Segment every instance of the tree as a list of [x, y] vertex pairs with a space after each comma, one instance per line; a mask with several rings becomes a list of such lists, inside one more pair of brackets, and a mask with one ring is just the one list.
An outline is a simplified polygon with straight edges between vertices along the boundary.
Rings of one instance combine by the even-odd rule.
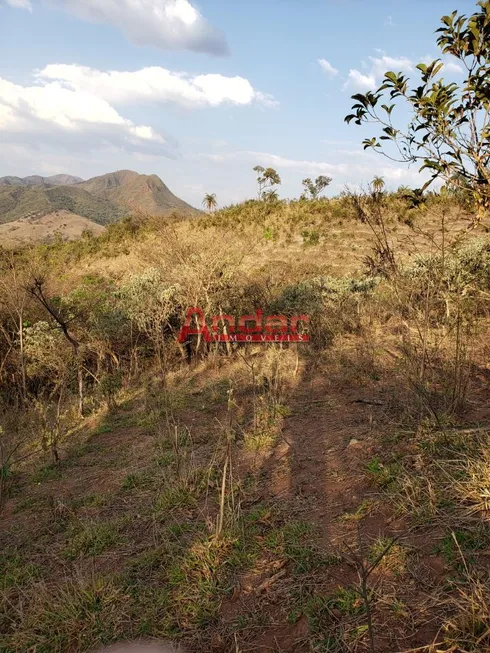
[[371, 182], [371, 186], [373, 191], [376, 195], [380, 195], [384, 190], [385, 186], [385, 182], [383, 177], [377, 176], [375, 176]]
[[266, 191], [264, 191], [262, 195], [262, 197], [263, 201], [272, 203], [274, 202], [278, 202], [279, 200], [279, 196], [277, 191], [272, 189]]
[[326, 187], [331, 183], [332, 179], [329, 177], [323, 175], [319, 175], [314, 182], [309, 178], [307, 178], [302, 181], [302, 185], [304, 186], [305, 190], [300, 199], [309, 199], [313, 200], [317, 199]]
[[73, 368], [69, 349], [74, 346], [57, 329], [53, 329], [49, 322], [39, 321], [30, 326], [25, 328], [25, 349], [27, 360], [27, 369], [31, 378], [42, 388], [41, 394], [30, 396], [33, 414], [36, 418], [36, 432], [40, 438], [42, 449], [51, 453], [53, 463], [59, 463], [58, 447], [61, 437], [68, 432], [70, 420], [70, 411], [66, 406]]
[[257, 173], [258, 193], [258, 199], [264, 201], [273, 199], [274, 195], [269, 191], [274, 191], [277, 198], [277, 191], [274, 190], [273, 187], [281, 184], [281, 179], [277, 171], [272, 168], [268, 168], [266, 169], [261, 166], [256, 166], [252, 169]]
[[167, 283], [159, 269], [155, 268], [148, 268], [140, 274], [132, 274], [127, 281], [120, 289], [118, 294], [123, 311], [142, 333], [148, 336], [153, 345], [162, 376], [162, 381], [166, 381], [167, 366], [166, 353], [166, 344], [164, 338], [164, 333], [171, 317], [174, 313], [178, 302], [176, 301], [177, 287]]
[[216, 209], [218, 205], [215, 192], [212, 194], [206, 194], [204, 197], [202, 204], [208, 211], [212, 211]]
[[58, 301], [47, 296], [45, 292], [45, 280], [41, 277], [35, 277], [32, 282], [28, 287], [29, 294], [45, 309], [48, 314], [54, 321], [71, 347], [73, 354], [73, 358], [76, 362], [77, 367], [78, 389], [79, 403], [78, 408], [79, 414], [82, 418], [84, 407], [84, 387], [83, 364], [82, 356], [80, 356], [80, 344], [71, 331], [71, 325], [72, 319], [65, 316], [57, 307]]
[[[376, 123], [381, 129], [380, 135], [363, 140], [364, 149], [372, 148], [395, 161], [407, 163], [421, 163], [420, 171], [429, 170], [432, 178], [423, 186], [422, 192], [437, 178], [460, 180], [468, 185], [471, 193], [479, 208], [479, 219], [490, 207], [490, 0], [481, 0], [478, 4], [479, 10], [470, 16], [459, 15], [457, 11], [441, 18], [442, 26], [438, 30], [437, 44], [444, 55], [453, 55], [464, 71], [464, 80], [459, 84], [438, 78], [445, 65], [439, 58], [429, 64], [418, 64], [421, 82], [412, 86], [402, 73], [386, 72], [382, 84], [377, 90], [351, 96], [356, 101], [345, 121], [357, 124]], [[406, 102], [413, 116], [406, 128], [395, 127], [393, 120], [394, 110], [400, 100]]]

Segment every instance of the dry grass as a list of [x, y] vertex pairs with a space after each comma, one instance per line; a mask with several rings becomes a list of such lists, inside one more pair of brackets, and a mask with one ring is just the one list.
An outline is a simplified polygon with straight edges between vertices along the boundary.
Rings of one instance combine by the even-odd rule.
[[[398, 274], [374, 279], [366, 275], [363, 260], [372, 246], [367, 225], [359, 225], [342, 200], [303, 204], [234, 207], [193, 222], [142, 223], [111, 227], [102, 237], [33, 250], [17, 260], [24, 272], [32, 265], [46, 272], [48, 291], [82, 343], [86, 376], [86, 416], [62, 435], [59, 464], [49, 464], [29, 409], [19, 419], [4, 379], [20, 380], [12, 296], [1, 295], [0, 324], [11, 341], [11, 349], [0, 347], [4, 440], [17, 455], [0, 460], [7, 498], [0, 541], [9, 548], [0, 560], [3, 582], [0, 593], [0, 651], [81, 652], [122, 638], [163, 637], [183, 639], [191, 651], [392, 652], [396, 650], [484, 651], [488, 646], [490, 505], [486, 351], [482, 336], [487, 328], [485, 246], [461, 255], [451, 249], [466, 223], [456, 208], [446, 212], [444, 263], [441, 270], [441, 206], [417, 213], [391, 199], [385, 219], [399, 267]], [[188, 366], [175, 340], [184, 308], [196, 304], [212, 311], [248, 312], [257, 307], [290, 314], [305, 305], [312, 316], [311, 345], [200, 349]], [[175, 306], [164, 327], [165, 353], [156, 357], [153, 324], [125, 320], [120, 292], [151, 267], [160, 286], [148, 286], [136, 307], [140, 312], [162, 300], [162, 285], [173, 287]], [[47, 365], [28, 358], [29, 390], [47, 402], [58, 397]], [[121, 373], [110, 410], [101, 388], [103, 378]], [[33, 322], [47, 319], [39, 306], [25, 299], [25, 318]], [[71, 410], [78, 387], [68, 378], [64, 409]], [[414, 256], [430, 253], [429, 267], [421, 267]], [[464, 281], [464, 302], [459, 302], [456, 279]]]

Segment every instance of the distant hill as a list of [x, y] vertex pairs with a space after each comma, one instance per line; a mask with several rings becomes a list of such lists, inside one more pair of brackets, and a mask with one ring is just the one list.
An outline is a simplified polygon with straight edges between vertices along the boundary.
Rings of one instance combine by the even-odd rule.
[[38, 185], [45, 186], [68, 185], [72, 185], [83, 181], [82, 178], [64, 174], [60, 174], [47, 177], [35, 175], [22, 178], [14, 176], [6, 176], [0, 178], [0, 186], [33, 186]]
[[62, 174], [49, 177], [36, 176], [22, 177], [9, 176], [0, 178], [0, 226], [9, 225], [10, 229], [0, 228], [0, 245], [7, 240], [17, 243], [52, 239], [54, 233], [67, 238], [76, 237], [91, 224], [104, 226], [118, 221], [127, 216], [136, 215], [162, 216], [176, 211], [185, 216], [197, 215], [198, 211], [172, 193], [157, 175], [142, 175], [127, 169], [92, 178], [86, 181], [74, 176]]
[[98, 224], [105, 225], [122, 219], [129, 212], [105, 199], [92, 195], [82, 188], [73, 185], [52, 187], [36, 186], [0, 186], [0, 224], [7, 223], [23, 218], [34, 217], [40, 217], [57, 211], [64, 210], [90, 220]]
[[90, 179], [84, 182], [77, 184], [77, 188], [82, 188], [91, 194], [111, 201], [118, 206], [131, 211], [148, 215], [160, 215], [167, 214], [175, 209], [185, 213], [196, 213], [196, 209], [174, 195], [157, 175], [142, 175], [130, 170], [121, 170]]
[[48, 242], [55, 240], [58, 236], [65, 240], [72, 240], [80, 237], [84, 232], [88, 231], [96, 235], [103, 233], [107, 228], [93, 221], [75, 214], [63, 210], [47, 214], [41, 217], [26, 217], [4, 224], [0, 224], [0, 242], [2, 246], [13, 247], [29, 243]]

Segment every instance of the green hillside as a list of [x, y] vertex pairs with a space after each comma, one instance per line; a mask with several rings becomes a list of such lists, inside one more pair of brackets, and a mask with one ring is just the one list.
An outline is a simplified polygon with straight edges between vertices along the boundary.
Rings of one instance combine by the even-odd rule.
[[131, 209], [136, 212], [148, 215], [164, 215], [175, 209], [185, 213], [196, 213], [196, 209], [174, 195], [157, 175], [142, 175], [130, 170], [121, 170], [90, 179], [77, 185], [79, 188], [83, 188], [95, 196], [107, 199], [119, 206]]
[[39, 217], [58, 210], [66, 210], [103, 225], [117, 221], [127, 215], [128, 211], [106, 199], [93, 196], [82, 188], [71, 186], [57, 186], [50, 188], [39, 186], [6, 186], [0, 188], [0, 223], [8, 223], [21, 218], [32, 217]]
[[[373, 624], [397, 635], [372, 653], [432, 651], [437, 637], [440, 653], [490, 651], [490, 607], [488, 495], [490, 472], [489, 335], [490, 241], [485, 224], [467, 228], [473, 218], [452, 194], [425, 195], [424, 206], [413, 207], [411, 199], [381, 192], [291, 202], [249, 201], [189, 220], [156, 217], [121, 220], [96, 237], [85, 232], [79, 240], [32, 246], [0, 255], [0, 651], [7, 653], [103, 653], [100, 644], [143, 637], [180, 640], [188, 653], [267, 651], [271, 653], [368, 653], [367, 609], [361, 598], [363, 565], [375, 566], [366, 583]], [[205, 342], [190, 334], [184, 345], [178, 337], [189, 307], [203, 308], [212, 333], [212, 316], [280, 316], [309, 315], [309, 342]], [[457, 581], [458, 605], [442, 601]], [[214, 646], [218, 632], [224, 645]]]
[[5, 177], [0, 179], [0, 224], [11, 223], [24, 218], [40, 218], [56, 211], [66, 211], [101, 225], [114, 223], [129, 215], [148, 215], [157, 216], [169, 214], [177, 209], [183, 216], [198, 213], [195, 209], [174, 195], [156, 175], [149, 176], [130, 171], [118, 171], [78, 183], [73, 182], [76, 178], [66, 175], [58, 175], [50, 178], [34, 177], [25, 178]]

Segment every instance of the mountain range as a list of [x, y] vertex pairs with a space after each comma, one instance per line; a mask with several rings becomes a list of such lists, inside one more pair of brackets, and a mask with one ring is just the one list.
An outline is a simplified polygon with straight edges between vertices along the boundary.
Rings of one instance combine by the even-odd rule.
[[39, 185], [43, 186], [70, 185], [85, 181], [81, 178], [65, 174], [60, 174], [47, 177], [43, 177], [38, 175], [34, 175], [22, 178], [14, 176], [6, 176], [0, 178], [0, 186], [30, 186]]
[[136, 215], [164, 216], [176, 211], [184, 217], [198, 213], [196, 209], [174, 195], [157, 175], [144, 175], [128, 170], [122, 170], [85, 180], [66, 174], [44, 177], [35, 175], [23, 178], [10, 176], [0, 178], [0, 244], [15, 244], [50, 240], [56, 235], [69, 239], [79, 237], [86, 228], [98, 234], [109, 224], [116, 222], [127, 216]]

